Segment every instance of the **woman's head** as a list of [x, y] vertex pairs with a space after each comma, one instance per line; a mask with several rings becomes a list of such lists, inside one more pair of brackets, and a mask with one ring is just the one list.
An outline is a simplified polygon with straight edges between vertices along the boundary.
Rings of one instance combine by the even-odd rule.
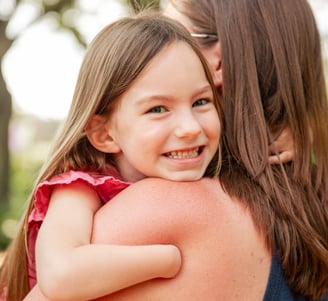
[[[66, 123], [54, 148], [54, 157], [52, 161], [53, 165], [45, 176], [47, 177], [55, 173], [59, 173], [71, 168], [75, 169], [92, 168], [99, 171], [103, 170], [108, 163], [115, 165], [113, 158], [110, 154], [100, 151], [91, 144], [88, 139], [89, 123], [93, 115], [105, 116], [109, 117], [116, 108], [121, 96], [136, 80], [143, 71], [157, 55], [172, 44], [178, 42], [186, 43], [197, 55], [201, 61], [206, 79], [212, 84], [211, 77], [207, 69], [206, 64], [194, 42], [188, 33], [183, 27], [159, 15], [155, 17], [153, 13], [144, 13], [141, 15], [130, 18], [124, 18], [106, 27], [97, 35], [88, 48], [83, 62], [80, 71], [70, 111]], [[220, 113], [220, 105], [215, 101], [216, 108]], [[218, 96], [214, 95], [216, 101]]]
[[212, 4], [207, 1], [188, 1], [170, 0], [164, 10], [164, 15], [176, 20], [185, 26], [197, 42], [208, 63], [208, 65], [212, 74], [213, 80], [217, 88], [221, 88], [222, 84], [221, 53], [220, 45], [218, 42], [218, 38], [214, 12], [213, 9]]

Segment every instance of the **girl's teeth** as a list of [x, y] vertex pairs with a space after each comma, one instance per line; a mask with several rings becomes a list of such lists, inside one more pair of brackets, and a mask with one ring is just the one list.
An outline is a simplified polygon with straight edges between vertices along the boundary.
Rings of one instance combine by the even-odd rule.
[[198, 152], [199, 148], [189, 151], [184, 151], [186, 152], [180, 151], [175, 151], [168, 153], [167, 152], [167, 157], [174, 159], [180, 159], [193, 158], [197, 156], [198, 156]]

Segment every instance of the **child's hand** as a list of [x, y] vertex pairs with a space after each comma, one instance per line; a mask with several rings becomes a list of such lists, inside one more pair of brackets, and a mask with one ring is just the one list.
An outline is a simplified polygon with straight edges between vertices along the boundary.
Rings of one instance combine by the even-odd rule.
[[180, 270], [182, 261], [180, 250], [175, 246], [173, 245], [161, 245], [162, 250], [163, 254], [163, 259], [165, 259], [161, 262], [165, 265], [163, 268], [163, 273], [162, 277], [165, 278], [172, 278], [176, 276]]
[[[295, 153], [293, 137], [289, 127], [286, 127], [281, 133], [278, 137], [269, 147], [270, 156], [269, 157], [269, 163], [272, 164], [287, 163], [293, 160], [295, 156]], [[278, 155], [274, 155], [277, 151]]]

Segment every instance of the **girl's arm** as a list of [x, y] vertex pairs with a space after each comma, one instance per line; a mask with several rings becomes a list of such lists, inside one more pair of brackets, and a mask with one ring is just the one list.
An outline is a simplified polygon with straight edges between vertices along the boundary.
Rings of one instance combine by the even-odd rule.
[[37, 283], [33, 288], [23, 300], [24, 301], [51, 301], [51, 300], [45, 297], [40, 290], [40, 289]]
[[98, 195], [92, 188], [83, 183], [75, 183], [68, 186], [59, 186], [53, 191], [48, 211], [39, 232], [36, 244], [36, 264], [38, 284], [42, 293], [51, 300], [87, 300], [99, 297], [147, 280], [155, 278], [169, 278], [175, 276], [179, 270], [181, 263], [180, 253], [176, 247], [171, 245], [152, 245], [134, 246], [90, 244], [94, 213], [101, 205]]

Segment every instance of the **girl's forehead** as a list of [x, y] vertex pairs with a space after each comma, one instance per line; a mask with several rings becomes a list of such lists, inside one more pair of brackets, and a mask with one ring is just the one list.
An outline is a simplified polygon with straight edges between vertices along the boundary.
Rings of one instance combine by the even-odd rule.
[[[128, 87], [126, 91], [121, 95], [133, 95], [134, 98], [138, 97], [147, 99], [149, 97], [161, 96], [170, 98], [170, 96], [191, 94], [195, 90], [199, 90], [206, 86], [210, 86], [209, 82], [206, 76], [202, 62], [192, 47], [186, 42], [178, 41], [170, 44], [155, 55], [152, 59], [135, 79]], [[186, 94], [182, 94], [184, 89]]]

